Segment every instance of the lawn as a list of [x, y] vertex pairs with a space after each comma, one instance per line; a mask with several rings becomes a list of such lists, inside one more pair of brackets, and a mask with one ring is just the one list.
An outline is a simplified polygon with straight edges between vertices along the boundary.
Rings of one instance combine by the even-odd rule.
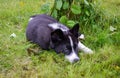
[[[60, 54], [61, 55], [57, 55], [53, 50], [48, 51], [39, 49], [36, 47], [33, 49], [39, 53], [36, 55], [31, 54], [30, 56], [28, 52], [27, 53], [27, 49], [34, 46], [34, 45], [28, 42], [27, 42], [25, 34], [26, 28], [28, 21], [28, 20], [31, 15], [43, 13], [40, 9], [41, 5], [45, 3], [49, 3], [52, 8], [53, 2], [55, 0], [0, 0], [0, 78], [120, 78], [120, 1], [118, 0], [104, 0], [94, 1], [100, 6], [95, 10], [102, 10], [105, 15], [101, 17], [109, 20], [103, 21], [106, 29], [104, 29], [100, 32], [96, 34], [93, 34], [96, 32], [91, 32], [87, 31], [82, 28], [86, 38], [86, 40], [82, 42], [86, 45], [94, 50], [94, 54], [91, 55], [85, 54], [81, 52], [79, 53], [80, 61], [76, 63], [72, 64], [68, 62], [64, 59], [64, 55]], [[110, 31], [110, 27], [116, 28], [114, 29], [116, 30]], [[100, 29], [96, 29], [96, 31], [98, 30]]]

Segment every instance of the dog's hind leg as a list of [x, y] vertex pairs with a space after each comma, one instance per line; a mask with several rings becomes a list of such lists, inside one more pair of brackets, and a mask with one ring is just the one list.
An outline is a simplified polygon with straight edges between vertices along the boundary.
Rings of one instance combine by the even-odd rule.
[[83, 51], [85, 53], [89, 54], [93, 54], [93, 51], [91, 49], [87, 47], [79, 41], [78, 43], [78, 47], [79, 51]]

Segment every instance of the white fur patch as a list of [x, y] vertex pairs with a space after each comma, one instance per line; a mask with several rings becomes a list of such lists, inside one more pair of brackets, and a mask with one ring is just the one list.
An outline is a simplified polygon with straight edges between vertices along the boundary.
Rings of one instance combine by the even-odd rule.
[[49, 27], [55, 30], [57, 29], [61, 29], [63, 31], [68, 31], [69, 29], [65, 26], [61, 24], [57, 23], [51, 23], [53, 24], [48, 24]]
[[84, 45], [79, 41], [78, 46], [79, 50], [83, 51], [84, 52], [89, 54], [93, 54], [93, 51]]
[[70, 55], [66, 55], [65, 58], [72, 63], [76, 60], [79, 60], [79, 58], [75, 52], [74, 48], [72, 47], [74, 46], [73, 43], [72, 39], [69, 35], [68, 37], [69, 37], [72, 50], [71, 54]]
[[82, 34], [77, 38], [82, 39], [84, 40], [85, 39], [84, 34]]
[[30, 18], [29, 21], [33, 20], [33, 18]]

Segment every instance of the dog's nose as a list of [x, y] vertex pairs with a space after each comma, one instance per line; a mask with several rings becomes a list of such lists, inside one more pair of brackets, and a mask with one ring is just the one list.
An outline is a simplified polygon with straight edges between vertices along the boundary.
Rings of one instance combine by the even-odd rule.
[[77, 58], [73, 60], [75, 61], [73, 62], [76, 62], [80, 60]]

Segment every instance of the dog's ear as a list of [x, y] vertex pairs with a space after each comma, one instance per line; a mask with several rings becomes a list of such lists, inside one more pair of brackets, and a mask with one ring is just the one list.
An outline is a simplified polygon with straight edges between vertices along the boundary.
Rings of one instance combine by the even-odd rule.
[[51, 40], [54, 42], [58, 42], [64, 40], [64, 34], [62, 30], [58, 29], [57, 29], [51, 33]]
[[79, 33], [78, 35], [79, 29], [79, 23], [78, 23], [74, 25], [72, 29], [70, 29], [70, 31], [77, 39], [78, 37]]

